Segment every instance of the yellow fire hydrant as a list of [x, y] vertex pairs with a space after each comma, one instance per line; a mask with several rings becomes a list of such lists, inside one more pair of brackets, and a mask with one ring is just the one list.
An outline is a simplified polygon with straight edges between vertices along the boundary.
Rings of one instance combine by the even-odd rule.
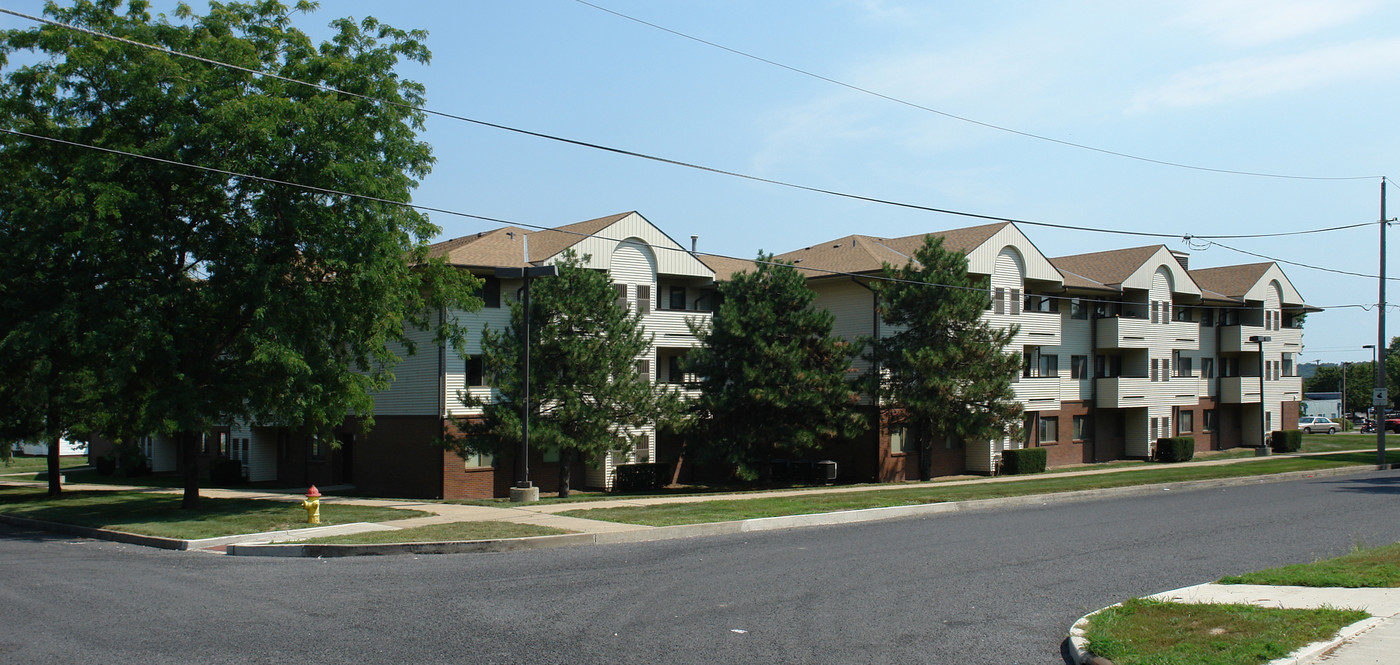
[[312, 524], [319, 524], [319, 500], [321, 493], [313, 484], [306, 494], [306, 498], [301, 504], [308, 514], [307, 523]]

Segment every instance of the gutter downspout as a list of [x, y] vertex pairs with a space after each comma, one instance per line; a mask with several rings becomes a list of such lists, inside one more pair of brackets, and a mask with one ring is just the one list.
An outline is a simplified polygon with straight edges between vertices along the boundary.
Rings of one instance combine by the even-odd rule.
[[1223, 388], [1223, 369], [1224, 359], [1221, 353], [1223, 338], [1223, 332], [1219, 317], [1215, 315], [1215, 310], [1211, 310], [1210, 316], [1216, 316], [1215, 326], [1215, 338], [1214, 371], [1215, 375], [1213, 379], [1215, 383], [1215, 410], [1217, 414], [1215, 428], [1212, 432], [1216, 450], [1223, 449], [1223, 436], [1220, 405], [1222, 404]]
[[1093, 430], [1090, 440], [1091, 450], [1091, 460], [1096, 463], [1100, 462], [1098, 441], [1100, 425], [1097, 412], [1097, 361], [1099, 354], [1097, 339], [1097, 325], [1098, 317], [1096, 308], [1085, 305], [1088, 309], [1088, 317], [1090, 329], [1091, 353], [1092, 360], [1089, 368], [1091, 373], [1090, 388], [1089, 415]]

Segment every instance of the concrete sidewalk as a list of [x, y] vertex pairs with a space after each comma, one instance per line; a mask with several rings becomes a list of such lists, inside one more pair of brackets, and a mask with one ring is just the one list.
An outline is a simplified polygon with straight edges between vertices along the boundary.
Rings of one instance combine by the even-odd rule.
[[[1265, 607], [1292, 609], [1312, 609], [1326, 607], [1338, 609], [1359, 609], [1370, 613], [1372, 617], [1345, 627], [1333, 638], [1307, 645], [1283, 658], [1272, 661], [1269, 665], [1391, 665], [1400, 661], [1400, 588], [1324, 588], [1281, 586], [1202, 584], [1152, 595], [1147, 598], [1171, 602], [1190, 603], [1249, 604]], [[1083, 636], [1083, 629], [1095, 612], [1079, 620], [1070, 631], [1071, 653], [1077, 663], [1094, 663]]]

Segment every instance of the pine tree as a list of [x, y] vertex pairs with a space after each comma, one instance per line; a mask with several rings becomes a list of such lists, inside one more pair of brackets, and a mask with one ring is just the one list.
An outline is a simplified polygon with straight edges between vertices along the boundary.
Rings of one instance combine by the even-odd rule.
[[[639, 427], [663, 426], [681, 410], [678, 393], [653, 386], [649, 374], [639, 371], [638, 362], [651, 349], [651, 338], [641, 324], [641, 312], [630, 312], [618, 300], [607, 273], [583, 267], [589, 260], [568, 249], [556, 264], [560, 275], [532, 282], [530, 322], [530, 448], [560, 453], [559, 497], [567, 497], [571, 489], [570, 469], [576, 461], [595, 462], [611, 451], [629, 451], [636, 441]], [[511, 322], [509, 329], [484, 331], [482, 342], [486, 372], [492, 377], [493, 399], [482, 401], [464, 395], [464, 404], [484, 410], [481, 419], [460, 418], [455, 422], [462, 435], [446, 440], [447, 447], [461, 454], [489, 453], [498, 455], [516, 450], [521, 438], [523, 303], [512, 303]]]
[[1006, 352], [1017, 330], [994, 327], [981, 318], [989, 298], [986, 286], [970, 277], [965, 255], [943, 249], [941, 238], [930, 236], [904, 267], [884, 266], [884, 280], [873, 282], [884, 325], [895, 333], [871, 341], [867, 357], [875, 365], [870, 378], [871, 392], [879, 396], [889, 427], [904, 427], [921, 452], [920, 478], [927, 479], [931, 476], [930, 462], [933, 443], [947, 437], [965, 441], [997, 439], [1019, 433], [1021, 408], [1015, 397], [1011, 383], [1020, 369], [1021, 356]]
[[828, 311], [811, 307], [817, 295], [807, 286], [805, 279], [792, 265], [773, 261], [772, 255], [759, 254], [756, 271], [740, 273], [718, 287], [719, 306], [708, 327], [693, 322], [691, 327], [701, 344], [686, 356], [686, 371], [699, 376], [700, 397], [691, 404], [696, 418], [689, 434], [697, 455], [733, 464], [741, 479], [771, 481], [771, 460], [777, 456], [799, 457], [827, 441], [858, 434], [866, 423], [855, 408], [858, 396], [850, 377], [851, 361], [859, 351], [856, 345], [832, 336], [833, 316]]

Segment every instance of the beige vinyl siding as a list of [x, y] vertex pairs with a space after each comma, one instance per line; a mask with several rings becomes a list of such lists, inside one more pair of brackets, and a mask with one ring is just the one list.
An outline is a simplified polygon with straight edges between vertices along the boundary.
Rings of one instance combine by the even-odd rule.
[[177, 470], [177, 443], [174, 437], [159, 435], [149, 437], [143, 451], [147, 456], [152, 472], [171, 472]]
[[[230, 426], [230, 458], [242, 462], [247, 473], [247, 479], [252, 482], [277, 480], [277, 429], [269, 427], [254, 427], [247, 424], [237, 422]], [[246, 438], [249, 443], [246, 458], [237, 443]], [[237, 450], [232, 449], [237, 446]]]
[[1008, 248], [1014, 248], [1021, 260], [1021, 269], [1019, 273], [1023, 278], [1060, 284], [1063, 279], [1060, 274], [1028, 238], [1012, 225], [1007, 225], [968, 254], [969, 273], [977, 275], [994, 275], [1001, 258]]
[[[833, 316], [832, 335], [852, 343], [857, 343], [863, 338], [873, 336], [875, 327], [874, 294], [866, 287], [849, 280], [837, 281], [814, 282], [809, 284], [818, 295], [812, 307], [827, 309]], [[853, 359], [853, 367], [863, 374], [869, 371], [871, 363], [860, 357]], [[882, 336], [889, 334], [881, 323]]]
[[[484, 308], [476, 312], [450, 311], [448, 315], [466, 328], [465, 352], [469, 355], [478, 355], [482, 353], [482, 334], [487, 327], [496, 332], [509, 330], [510, 322], [509, 302], [505, 296], [508, 288], [503, 284], [502, 308]], [[481, 409], [467, 409], [460, 400], [461, 391], [466, 390], [465, 377], [466, 358], [453, 350], [447, 354], [448, 361], [445, 371], [444, 411], [452, 416], [479, 415]], [[470, 393], [479, 398], [489, 398], [493, 390], [488, 387], [470, 388]], [[514, 292], [521, 284], [516, 281], [509, 289], [510, 300], [514, 300]]]
[[654, 271], [668, 275], [713, 278], [715, 273], [640, 215], [633, 213], [619, 220], [591, 237], [584, 238], [572, 247], [579, 256], [591, 255], [590, 268], [616, 271], [612, 263], [615, 257], [615, 250], [620, 239], [632, 239], [644, 245], [656, 247]]
[[432, 313], [433, 325], [424, 330], [409, 328], [406, 332], [408, 337], [416, 343], [416, 354], [409, 356], [402, 344], [390, 343], [390, 349], [402, 360], [392, 368], [394, 381], [387, 391], [371, 393], [375, 400], [375, 413], [379, 415], [440, 415], [443, 401], [440, 395], [440, 348], [432, 341], [436, 333], [437, 313]]

